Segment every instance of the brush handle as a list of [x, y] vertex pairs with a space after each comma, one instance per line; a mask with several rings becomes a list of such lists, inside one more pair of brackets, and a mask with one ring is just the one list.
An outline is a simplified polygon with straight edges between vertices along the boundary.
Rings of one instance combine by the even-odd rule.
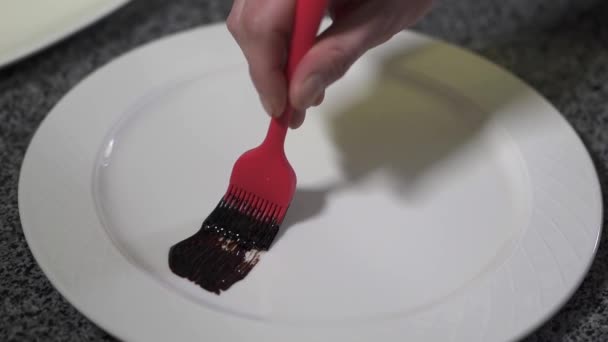
[[[286, 70], [286, 76], [288, 84], [290, 83], [297, 66], [302, 58], [310, 49], [314, 45], [321, 20], [324, 14], [328, 0], [296, 0], [296, 4], [290, 48]], [[283, 153], [285, 139], [291, 117], [294, 109], [288, 103], [285, 110], [280, 117], [271, 119], [270, 125], [265, 139], [263, 145], [279, 150]]]

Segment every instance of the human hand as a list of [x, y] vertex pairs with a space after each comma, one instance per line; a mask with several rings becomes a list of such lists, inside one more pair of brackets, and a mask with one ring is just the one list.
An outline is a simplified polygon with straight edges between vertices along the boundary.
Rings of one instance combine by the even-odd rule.
[[331, 0], [328, 9], [333, 21], [330, 27], [319, 36], [316, 43], [302, 59], [297, 68], [288, 87], [284, 72], [290, 41], [290, 35], [295, 7], [295, 0], [235, 0], [227, 22], [228, 28], [242, 50], [248, 62], [250, 75], [265, 110], [272, 116], [280, 116], [289, 101], [295, 112], [291, 118], [290, 127], [297, 128], [303, 123], [306, 109], [320, 104], [323, 100], [326, 88], [344, 75], [353, 63], [368, 50], [385, 42], [398, 32], [411, 25], [426, 12], [433, 0]]

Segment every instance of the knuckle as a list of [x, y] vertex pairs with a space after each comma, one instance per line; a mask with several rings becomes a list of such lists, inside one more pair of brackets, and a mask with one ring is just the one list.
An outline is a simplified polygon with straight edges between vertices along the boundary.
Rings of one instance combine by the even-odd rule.
[[374, 42], [373, 40], [371, 46], [377, 46], [385, 43], [392, 39], [396, 34], [397, 34], [398, 30], [390, 28], [386, 28], [384, 31], [377, 35], [377, 36]]
[[379, 45], [384, 43], [388, 41], [398, 32], [406, 27], [404, 18], [397, 16], [391, 15], [387, 13], [383, 18], [375, 20], [372, 24], [366, 39], [369, 43], [370, 47]]
[[330, 56], [329, 61], [327, 72], [328, 81], [332, 82], [344, 76], [354, 61], [356, 57], [355, 53], [346, 49], [340, 45], [335, 45], [330, 48], [329, 52]]
[[268, 33], [272, 31], [271, 25], [273, 21], [263, 20], [262, 16], [254, 14], [242, 16], [242, 29], [247, 37], [254, 38], [258, 38], [265, 37]]
[[226, 24], [228, 30], [231, 34], [235, 38], [240, 35], [239, 33], [240, 29], [240, 26], [238, 20], [235, 15], [231, 14], [227, 19]]

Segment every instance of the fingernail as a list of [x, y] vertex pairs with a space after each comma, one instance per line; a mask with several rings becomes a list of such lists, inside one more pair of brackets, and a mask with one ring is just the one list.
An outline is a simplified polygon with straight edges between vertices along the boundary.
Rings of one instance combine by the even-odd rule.
[[322, 93], [324, 89], [324, 85], [322, 79], [319, 75], [313, 74], [306, 79], [303, 84], [302, 89], [302, 94], [304, 101], [304, 108], [311, 107]]
[[276, 105], [270, 100], [263, 97], [260, 97], [263, 106], [265, 110], [270, 116], [275, 117], [279, 116], [280, 115], [280, 111]]

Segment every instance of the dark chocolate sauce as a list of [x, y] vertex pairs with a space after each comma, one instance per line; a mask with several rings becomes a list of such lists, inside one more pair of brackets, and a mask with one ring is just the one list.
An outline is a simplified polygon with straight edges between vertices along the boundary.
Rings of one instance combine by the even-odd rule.
[[259, 260], [261, 251], [268, 250], [280, 227], [272, 215], [272, 210], [261, 211], [242, 201], [228, 198], [223, 199], [205, 221], [197, 233], [171, 247], [169, 253], [169, 266], [173, 273], [190, 280], [207, 290], [219, 295], [221, 291], [225, 291], [235, 283], [245, 278]]

